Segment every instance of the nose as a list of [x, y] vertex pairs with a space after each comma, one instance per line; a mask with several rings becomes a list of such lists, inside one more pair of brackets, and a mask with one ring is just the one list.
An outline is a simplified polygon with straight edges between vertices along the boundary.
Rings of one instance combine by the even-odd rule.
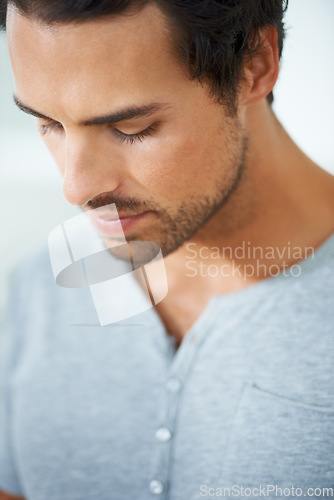
[[63, 182], [63, 195], [70, 204], [78, 206], [83, 206], [90, 200], [99, 194], [106, 192], [111, 192], [115, 190], [119, 187], [120, 181], [116, 166], [119, 162], [117, 158], [109, 152], [104, 143], [104, 147], [95, 139], [86, 134], [79, 135], [68, 135], [66, 139], [65, 164]]

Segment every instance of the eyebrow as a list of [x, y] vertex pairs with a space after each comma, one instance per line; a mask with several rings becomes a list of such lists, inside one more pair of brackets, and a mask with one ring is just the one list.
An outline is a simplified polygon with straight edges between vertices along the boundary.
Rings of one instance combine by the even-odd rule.
[[[88, 126], [108, 124], [112, 124], [131, 119], [149, 116], [163, 109], [167, 109], [173, 106], [165, 103], [152, 102], [154, 103], [147, 104], [140, 106], [132, 106], [125, 108], [113, 113], [96, 117], [78, 123], [83, 126]], [[14, 102], [20, 110], [26, 113], [38, 118], [55, 121], [57, 121], [35, 110], [24, 104], [14, 94]]]

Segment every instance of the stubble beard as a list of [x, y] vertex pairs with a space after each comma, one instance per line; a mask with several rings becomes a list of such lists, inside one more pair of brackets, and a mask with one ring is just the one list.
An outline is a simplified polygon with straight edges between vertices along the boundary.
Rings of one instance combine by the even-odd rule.
[[[152, 226], [142, 233], [135, 233], [126, 237], [127, 242], [134, 241], [149, 241], [159, 245], [163, 258], [174, 252], [195, 235], [221, 208], [225, 206], [241, 183], [245, 168], [248, 145], [246, 133], [237, 121], [231, 133], [230, 138], [235, 147], [230, 149], [230, 154], [228, 165], [222, 163], [222, 175], [217, 180], [217, 188], [211, 196], [203, 196], [194, 202], [186, 202], [175, 210], [173, 206], [168, 208], [156, 207], [151, 207], [155, 213], [156, 220]], [[124, 246], [109, 248], [110, 253], [120, 260], [129, 260], [128, 252]], [[150, 249], [150, 245], [147, 245], [147, 250], [140, 252], [140, 260], [148, 262], [154, 256]], [[140, 202], [133, 201], [135, 205], [140, 206]], [[126, 200], [123, 205], [126, 206]]]
[[[190, 239], [228, 202], [231, 196], [237, 189], [241, 181], [245, 167], [247, 151], [247, 136], [243, 134], [241, 142], [238, 148], [229, 167], [233, 173], [230, 177], [228, 182], [226, 182], [226, 176], [222, 175], [222, 178], [218, 179], [216, 192], [211, 196], [204, 196], [196, 202], [185, 202], [184, 205], [173, 211], [173, 206], [169, 209], [160, 209], [156, 211], [157, 220], [147, 235], [139, 234], [129, 238], [129, 240], [136, 241], [140, 240], [153, 241], [159, 245], [164, 257], [174, 252]], [[111, 251], [119, 258], [123, 257], [117, 254], [117, 247]]]

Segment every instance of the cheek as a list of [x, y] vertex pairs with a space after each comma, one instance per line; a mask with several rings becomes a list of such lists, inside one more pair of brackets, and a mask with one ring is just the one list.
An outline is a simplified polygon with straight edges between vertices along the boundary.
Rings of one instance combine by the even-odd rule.
[[167, 199], [173, 199], [181, 195], [190, 196], [211, 189], [224, 165], [224, 158], [226, 154], [221, 133], [217, 132], [209, 134], [200, 127], [190, 128], [185, 132], [174, 133], [169, 136], [151, 143], [150, 147], [145, 148], [133, 158], [128, 158], [128, 165], [132, 175], [139, 184], [152, 191], [153, 196], [159, 194]]

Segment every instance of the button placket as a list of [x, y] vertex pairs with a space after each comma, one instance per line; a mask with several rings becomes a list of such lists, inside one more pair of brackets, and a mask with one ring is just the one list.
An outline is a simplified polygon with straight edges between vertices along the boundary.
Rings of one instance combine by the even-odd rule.
[[[161, 406], [160, 418], [157, 426], [155, 430], [154, 443], [152, 453], [152, 462], [151, 473], [149, 483], [149, 490], [152, 494], [157, 495], [165, 500], [169, 498], [170, 485], [169, 482], [169, 476], [171, 469], [171, 464], [173, 443], [177, 432], [175, 425], [176, 418], [181, 399], [186, 378], [189, 372], [196, 353], [209, 330], [211, 325], [215, 318], [215, 315], [210, 315], [211, 310], [214, 306], [213, 302], [207, 310], [207, 314], [202, 316], [201, 320], [195, 325], [194, 329], [187, 334], [174, 356], [172, 356], [173, 343], [169, 343], [169, 348], [166, 354], [169, 360], [166, 377], [160, 400]], [[205, 322], [205, 328], [202, 327]]]
[[[175, 421], [184, 383], [185, 376], [191, 364], [195, 351], [197, 347], [196, 343], [188, 343], [183, 346], [182, 352], [178, 350], [177, 355], [181, 360], [178, 370], [173, 369], [174, 359], [169, 368], [162, 393], [161, 398], [161, 404], [160, 425], [157, 425], [155, 433], [155, 444], [152, 456], [152, 470], [151, 479], [149, 485], [149, 491], [155, 495], [160, 495], [159, 498], [167, 499], [168, 491], [168, 476], [170, 469], [171, 450], [173, 443], [175, 428]], [[159, 493], [153, 491], [152, 484], [157, 485], [156, 489]]]

